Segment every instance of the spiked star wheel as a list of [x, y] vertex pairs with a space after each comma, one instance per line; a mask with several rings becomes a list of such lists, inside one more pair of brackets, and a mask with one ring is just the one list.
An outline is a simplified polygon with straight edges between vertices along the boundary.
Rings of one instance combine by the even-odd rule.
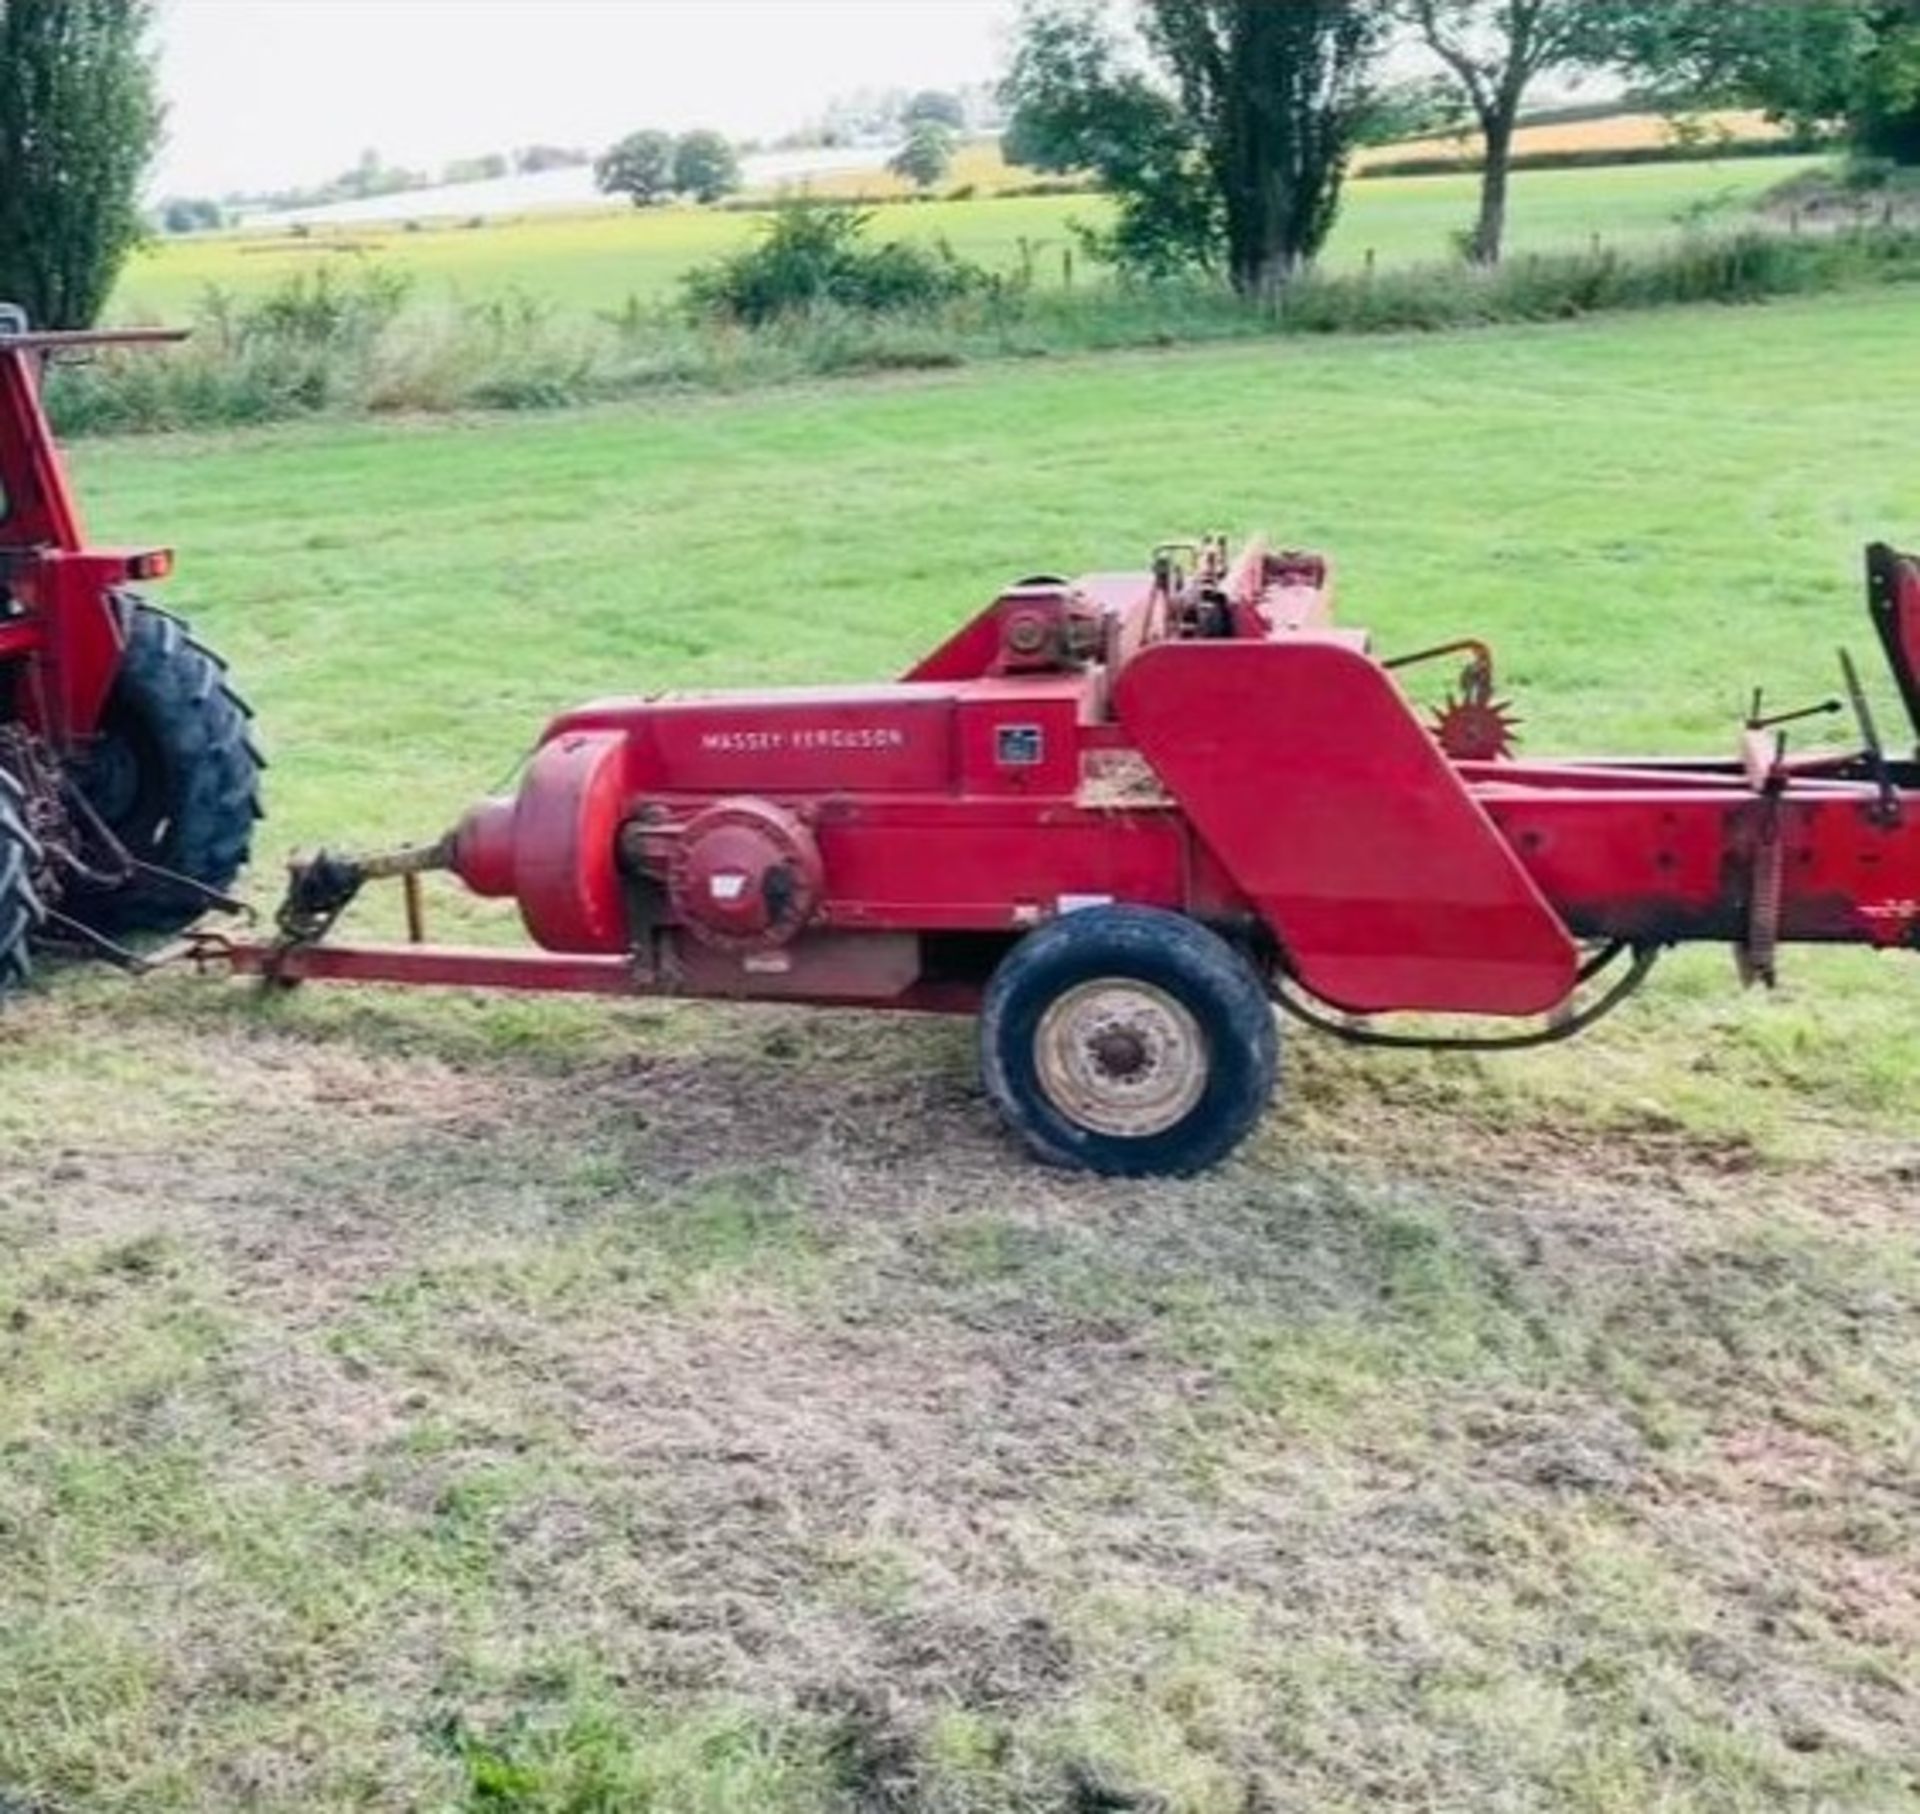
[[1512, 716], [1508, 702], [1470, 695], [1463, 697], [1450, 695], [1436, 714], [1429, 728], [1446, 754], [1455, 761], [1492, 761], [1512, 756], [1517, 742], [1516, 733], [1521, 721]]

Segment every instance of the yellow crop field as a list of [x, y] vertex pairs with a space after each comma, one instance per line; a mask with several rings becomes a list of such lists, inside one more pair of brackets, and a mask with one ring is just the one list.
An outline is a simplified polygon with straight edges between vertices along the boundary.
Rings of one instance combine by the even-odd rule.
[[[1687, 116], [1684, 126], [1660, 113], [1623, 113], [1602, 118], [1523, 127], [1515, 133], [1515, 156], [1610, 151], [1645, 151], [1677, 146], [1696, 134], [1702, 143], [1733, 143], [1783, 140], [1788, 129], [1753, 110], [1721, 110]], [[1373, 148], [1355, 160], [1360, 171], [1372, 164], [1418, 158], [1458, 157], [1463, 161], [1478, 158], [1482, 149], [1481, 135], [1472, 132], [1454, 136], [1438, 136]]]

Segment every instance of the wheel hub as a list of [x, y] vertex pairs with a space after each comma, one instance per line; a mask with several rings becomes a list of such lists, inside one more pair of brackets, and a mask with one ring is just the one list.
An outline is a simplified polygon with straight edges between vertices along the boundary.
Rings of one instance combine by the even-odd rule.
[[1137, 1028], [1126, 1026], [1113, 1026], [1102, 1030], [1090, 1041], [1090, 1050], [1096, 1064], [1107, 1078], [1122, 1082], [1136, 1079], [1153, 1065], [1152, 1048]]
[[1061, 1114], [1088, 1131], [1111, 1136], [1146, 1139], [1174, 1127], [1194, 1109], [1204, 1091], [1209, 1067], [1206, 1040], [1194, 1015], [1173, 995], [1151, 983], [1131, 978], [1102, 978], [1075, 986], [1048, 1005], [1035, 1032], [1035, 1066], [1042, 1091]]

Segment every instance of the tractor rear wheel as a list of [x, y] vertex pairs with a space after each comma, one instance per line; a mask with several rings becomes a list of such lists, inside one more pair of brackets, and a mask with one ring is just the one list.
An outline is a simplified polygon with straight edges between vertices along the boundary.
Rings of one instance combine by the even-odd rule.
[[30, 940], [43, 921], [43, 908], [33, 879], [42, 859], [40, 846], [26, 825], [23, 792], [10, 772], [0, 766], [0, 995], [28, 980], [31, 972]]
[[1269, 1101], [1278, 1066], [1278, 1031], [1272, 1007], [1252, 967], [1220, 936], [1179, 914], [1134, 906], [1107, 906], [1071, 912], [1028, 935], [1005, 957], [989, 983], [980, 1022], [983, 1075], [990, 1098], [1034, 1152], [1046, 1162], [1117, 1175], [1187, 1175], [1217, 1163], [1251, 1131]]
[[183, 878], [198, 889], [138, 870], [129, 881], [112, 888], [76, 888], [62, 905], [73, 917], [108, 935], [175, 933], [197, 918], [207, 904], [199, 890], [226, 891], [246, 864], [259, 809], [259, 782], [264, 763], [251, 741], [248, 708], [227, 682], [224, 662], [190, 635], [182, 621], [139, 598], [122, 595], [127, 646], [94, 743], [76, 772], [81, 792], [134, 860]]

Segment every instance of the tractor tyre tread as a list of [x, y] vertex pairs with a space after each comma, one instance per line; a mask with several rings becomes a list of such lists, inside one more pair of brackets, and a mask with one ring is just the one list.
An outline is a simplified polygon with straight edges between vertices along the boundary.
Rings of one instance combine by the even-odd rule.
[[[254, 826], [263, 817], [259, 778], [267, 765], [252, 736], [252, 711], [228, 682], [226, 661], [193, 636], [184, 620], [133, 593], [118, 594], [127, 639], [109, 710], [137, 713], [168, 770], [166, 828], [157, 848], [134, 848], [132, 853], [217, 892], [229, 888], [250, 858]], [[75, 894], [71, 910], [89, 925], [109, 935], [174, 933], [198, 917], [204, 905], [199, 896], [152, 877], [139, 876], [116, 890]]]
[[31, 941], [44, 922], [44, 908], [33, 880], [43, 858], [39, 844], [28, 827], [24, 814], [25, 795], [13, 774], [0, 767], [0, 997], [32, 980]]

